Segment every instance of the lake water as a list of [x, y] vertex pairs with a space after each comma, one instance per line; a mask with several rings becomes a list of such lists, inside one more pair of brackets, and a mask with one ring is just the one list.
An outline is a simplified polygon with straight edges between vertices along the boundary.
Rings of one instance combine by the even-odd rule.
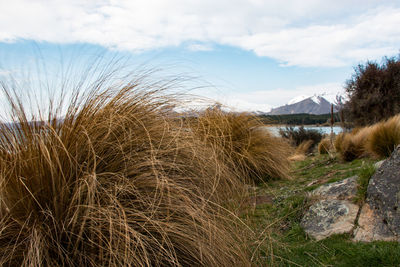
[[[309, 126], [304, 126], [305, 129], [309, 129], [316, 130], [322, 133], [323, 134], [330, 134], [331, 132], [331, 127], [329, 126], [325, 127]], [[279, 136], [279, 129], [285, 129], [285, 126], [263, 126], [267, 129], [273, 134], [277, 136]], [[343, 131], [341, 127], [333, 127], [333, 132], [336, 134], [340, 133]], [[298, 126], [294, 126], [295, 129], [297, 129], [300, 127]]]

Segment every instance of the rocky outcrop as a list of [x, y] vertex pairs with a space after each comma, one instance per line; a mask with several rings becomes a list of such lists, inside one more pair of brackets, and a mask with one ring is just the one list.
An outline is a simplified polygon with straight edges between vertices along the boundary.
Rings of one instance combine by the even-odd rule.
[[374, 164], [375, 169], [379, 169], [385, 161], [386, 160], [382, 160], [377, 162]]
[[352, 200], [356, 194], [357, 192], [357, 176], [353, 176], [351, 177], [343, 180], [328, 184], [323, 185], [319, 187], [312, 192], [312, 195], [317, 197], [320, 199], [325, 199], [348, 200]]
[[354, 241], [362, 241], [366, 242], [377, 241], [396, 241], [397, 239], [389, 229], [388, 226], [376, 212], [372, 209], [367, 202], [362, 208], [358, 220], [358, 226], [354, 232]]
[[318, 240], [325, 238], [333, 234], [340, 234], [352, 232], [359, 208], [358, 206], [350, 202], [355, 196], [357, 192], [357, 175], [343, 180], [321, 186], [311, 192], [310, 195], [318, 200], [315, 204], [312, 205], [302, 219], [301, 224], [307, 234]]
[[351, 177], [341, 181], [325, 185], [323, 185], [311, 192], [311, 196], [318, 199], [318, 202], [311, 206], [303, 218], [301, 224], [308, 234], [318, 240], [325, 238], [333, 234], [348, 233], [353, 233], [354, 237], [353, 241], [362, 241], [366, 242], [377, 241], [400, 241], [400, 146], [398, 146], [387, 160], [376, 163], [375, 166], [377, 170], [370, 180], [368, 185], [365, 203], [361, 208], [350, 202], [357, 194], [357, 177]]
[[355, 220], [359, 209], [357, 205], [345, 200], [322, 200], [312, 205], [303, 218], [301, 224], [307, 234], [318, 240], [325, 238], [333, 234], [350, 233], [353, 229]]
[[390, 158], [384, 161], [376, 172], [371, 178], [367, 190], [366, 204], [360, 215], [359, 226], [355, 232], [355, 240], [361, 241], [388, 240], [399, 240], [400, 234], [400, 146], [398, 146], [392, 154]]

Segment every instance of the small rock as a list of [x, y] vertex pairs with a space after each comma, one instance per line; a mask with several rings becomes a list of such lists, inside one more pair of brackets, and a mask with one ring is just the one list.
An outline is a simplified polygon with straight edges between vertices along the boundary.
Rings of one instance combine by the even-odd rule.
[[374, 164], [375, 169], [379, 169], [385, 161], [386, 160], [382, 160], [377, 162]]
[[357, 190], [357, 176], [353, 176], [343, 180], [328, 184], [323, 185], [314, 190], [313, 190], [311, 194], [320, 198], [321, 199], [329, 199], [346, 200], [350, 200], [356, 196]]
[[301, 221], [301, 225], [304, 229], [306, 233], [318, 240], [320, 240], [334, 234], [350, 233], [353, 229], [355, 220], [356, 219], [359, 207], [356, 205], [346, 200], [321, 200], [310, 207], [310, 208]]
[[354, 232], [354, 241], [372, 242], [373, 241], [396, 241], [397, 239], [395, 235], [389, 230], [388, 226], [384, 222], [382, 218], [372, 210], [369, 204], [365, 204], [361, 209], [358, 221], [358, 226]]

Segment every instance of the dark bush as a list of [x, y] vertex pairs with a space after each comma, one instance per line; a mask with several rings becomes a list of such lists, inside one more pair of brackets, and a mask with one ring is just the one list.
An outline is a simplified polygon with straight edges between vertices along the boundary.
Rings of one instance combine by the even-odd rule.
[[308, 152], [311, 152], [315, 146], [316, 145], [321, 141], [322, 137], [322, 133], [317, 130], [309, 129], [305, 129], [303, 125], [297, 128], [291, 126], [287, 126], [285, 129], [281, 129], [279, 130], [279, 134], [284, 138], [289, 139], [292, 144], [297, 147], [298, 146], [305, 141], [310, 140], [314, 141], [313, 142]]
[[359, 126], [363, 126], [375, 123], [393, 116], [400, 112], [400, 54], [398, 57], [384, 58], [382, 66], [375, 62], [368, 61], [365, 65], [360, 64], [355, 68], [355, 72], [350, 80], [346, 82], [345, 89], [349, 99], [344, 108], [346, 112], [355, 125]]

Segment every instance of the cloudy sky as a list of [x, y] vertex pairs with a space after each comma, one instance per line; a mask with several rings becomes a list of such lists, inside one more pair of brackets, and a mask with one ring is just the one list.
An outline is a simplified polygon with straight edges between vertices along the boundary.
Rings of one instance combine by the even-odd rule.
[[28, 56], [44, 53], [53, 54], [66, 50], [83, 48], [86, 53], [102, 50], [130, 57], [137, 62], [162, 66], [171, 64], [180, 72], [188, 73], [199, 78], [199, 84], [207, 85], [192, 91], [197, 94], [212, 98], [239, 109], [265, 110], [284, 104], [298, 95], [326, 94], [331, 97], [343, 91], [343, 83], [351, 77], [354, 66], [367, 60], [380, 60], [385, 56], [398, 56], [400, 49], [400, 1], [378, 0], [289, 0], [285, 1], [279, 0], [148, 0], [144, 1], [114, 0], [54, 0], [16, 0], [10, 1], [0, 0], [0, 77], [13, 71], [13, 63], [26, 61]]

